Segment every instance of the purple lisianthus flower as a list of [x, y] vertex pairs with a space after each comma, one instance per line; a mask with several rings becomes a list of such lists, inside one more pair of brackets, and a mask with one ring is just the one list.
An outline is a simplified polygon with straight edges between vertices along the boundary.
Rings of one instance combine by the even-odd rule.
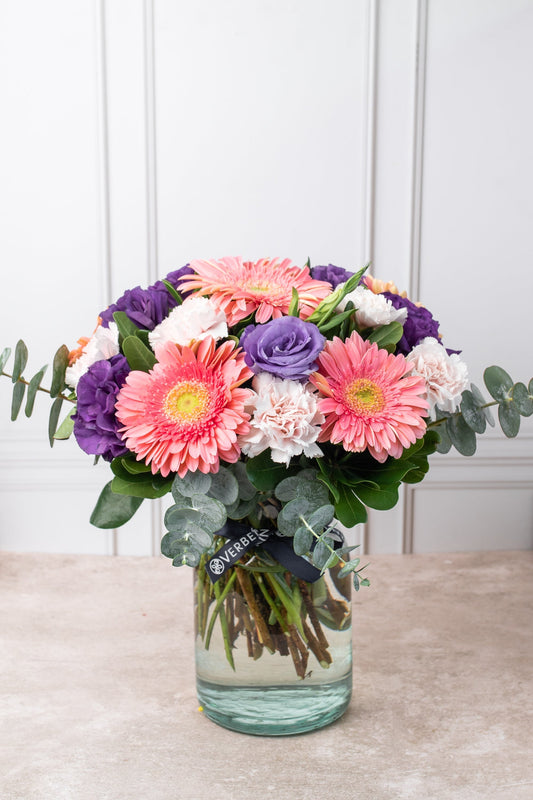
[[317, 367], [316, 359], [323, 348], [326, 340], [315, 325], [292, 316], [284, 316], [259, 325], [250, 325], [246, 327], [239, 341], [245, 352], [245, 362], [255, 373], [268, 372], [278, 377], [297, 381], [306, 379]]
[[118, 432], [121, 425], [115, 414], [115, 404], [117, 396], [130, 370], [127, 360], [123, 355], [118, 354], [108, 359], [95, 362], [79, 380], [77, 388], [77, 412], [73, 415], [74, 425], [74, 434], [78, 444], [83, 451], [89, 454], [100, 455], [104, 460], [109, 461], [128, 452]]
[[326, 266], [315, 266], [310, 271], [311, 277], [316, 280], [325, 281], [330, 283], [333, 290], [340, 284], [346, 282], [354, 273], [346, 270], [343, 268], [330, 264]]
[[[141, 329], [152, 330], [165, 319], [177, 304], [177, 300], [172, 296], [162, 281], [158, 281], [144, 290], [139, 286], [127, 290], [116, 302], [100, 313], [103, 327], [109, 327], [109, 323], [113, 320], [113, 313], [117, 311], [124, 311], [131, 321]], [[176, 286], [184, 275], [193, 272], [187, 265], [168, 274], [166, 280]], [[185, 292], [181, 295], [185, 297], [189, 294]]]
[[396, 347], [396, 352], [406, 355], [427, 336], [439, 340], [439, 322], [434, 319], [430, 311], [422, 306], [418, 306], [410, 300], [397, 294], [386, 291], [381, 294], [390, 300], [395, 309], [407, 308], [407, 317], [403, 325], [403, 335]]

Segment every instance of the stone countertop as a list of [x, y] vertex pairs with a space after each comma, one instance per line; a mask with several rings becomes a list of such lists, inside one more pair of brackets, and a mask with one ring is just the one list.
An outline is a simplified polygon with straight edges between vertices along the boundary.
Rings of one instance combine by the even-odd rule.
[[361, 590], [354, 598], [354, 698], [345, 716], [331, 726], [309, 734], [276, 739], [241, 735], [216, 726], [199, 712], [194, 683], [191, 571], [172, 568], [167, 559], [0, 553], [1, 675], [0, 796], [3, 800], [243, 800], [270, 797], [280, 800], [409, 800], [533, 800], [533, 552], [482, 553], [368, 557], [371, 588]]

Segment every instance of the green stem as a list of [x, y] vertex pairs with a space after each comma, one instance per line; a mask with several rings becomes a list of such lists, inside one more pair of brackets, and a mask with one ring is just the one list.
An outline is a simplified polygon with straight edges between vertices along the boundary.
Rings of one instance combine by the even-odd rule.
[[216, 618], [220, 612], [221, 626], [224, 636], [226, 653], [227, 656], [229, 651], [228, 659], [234, 668], [229, 639], [229, 633], [225, 611], [222, 607], [224, 602], [236, 579], [236, 572], [234, 571], [221, 592], [218, 580], [214, 585], [216, 601], [206, 633], [204, 646], [206, 650], [209, 649], [210, 642]]
[[291, 593], [285, 589], [283, 578], [278, 574], [271, 575], [267, 572], [266, 577], [271, 586], [285, 608], [287, 612], [289, 623], [296, 626], [303, 640], [307, 642], [301, 619], [300, 609], [296, 607]]
[[[58, 394], [57, 397], [75, 404], [76, 400], [62, 394]], [[30, 382], [21, 377], [19, 377], [16, 381], [27, 385], [25, 386], [29, 386]], [[39, 386], [36, 391], [40, 391], [50, 395], [50, 390], [44, 388]], [[4, 376], [12, 379], [13, 376], [3, 371], [0, 372], [0, 376]]]

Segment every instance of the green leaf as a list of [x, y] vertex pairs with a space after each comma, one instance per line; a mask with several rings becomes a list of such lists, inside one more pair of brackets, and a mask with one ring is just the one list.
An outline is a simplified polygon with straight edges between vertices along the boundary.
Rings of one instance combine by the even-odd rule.
[[506, 437], [513, 438], [518, 434], [520, 426], [520, 413], [514, 404], [510, 402], [503, 402], [498, 407], [498, 417], [502, 430]]
[[454, 447], [464, 456], [470, 456], [474, 454], [476, 450], [476, 434], [466, 423], [461, 415], [454, 415], [447, 419], [446, 425], [448, 433]]
[[372, 487], [361, 483], [354, 488], [354, 491], [362, 502], [367, 506], [379, 510], [388, 510], [394, 507], [397, 503], [399, 498], [398, 493], [398, 487], [390, 487], [386, 489], [375, 489]]
[[32, 378], [29, 383], [25, 411], [25, 416], [30, 417], [32, 413], [37, 392], [40, 386], [41, 381], [47, 369], [47, 365], [44, 365]]
[[[329, 537], [324, 535], [317, 543], [312, 554], [312, 560], [314, 565], [320, 570], [324, 570], [328, 567], [328, 563], [332, 556], [331, 549], [333, 549], [334, 541]], [[335, 553], [335, 561], [338, 560]]]
[[322, 323], [317, 323], [317, 327], [321, 333], [324, 333], [343, 323], [346, 320], [350, 318], [353, 314], [353, 308], [350, 308], [335, 315], [327, 321]]
[[170, 490], [172, 486], [172, 481], [168, 481], [165, 485], [156, 489], [151, 482], [139, 481], [131, 482], [115, 476], [111, 482], [111, 488], [115, 494], [124, 494], [130, 497], [142, 497], [150, 500], [154, 500], [159, 497], [164, 497]]
[[52, 381], [50, 391], [50, 396], [53, 398], [57, 397], [63, 389], [65, 385], [65, 373], [68, 366], [69, 358], [69, 351], [66, 345], [62, 345], [56, 352], [53, 359], [52, 370]]
[[224, 526], [227, 516], [224, 505], [217, 500], [203, 495], [195, 495], [191, 497], [182, 497], [176, 500], [175, 504], [168, 509], [165, 515], [165, 525], [169, 531], [182, 530], [184, 523], [192, 523], [210, 533], [215, 533]]
[[397, 321], [394, 321], [390, 323], [374, 330], [368, 338], [368, 341], [377, 344], [379, 348], [388, 350], [393, 352], [397, 343], [399, 342], [403, 335], [403, 327], [401, 323]]
[[211, 487], [208, 493], [210, 497], [217, 499], [226, 506], [232, 506], [239, 498], [239, 485], [236, 478], [229, 469], [221, 466], [218, 472], [212, 475], [212, 480]]
[[21, 407], [23, 401], [26, 388], [26, 384], [20, 382], [16, 382], [13, 387], [11, 410], [11, 420], [14, 421], [16, 420]]
[[53, 447], [54, 441], [54, 437], [57, 430], [59, 418], [63, 401], [63, 397], [56, 397], [51, 407], [50, 412], [49, 418], [48, 431], [50, 446]]
[[111, 482], [108, 482], [102, 491], [90, 518], [91, 525], [103, 529], [110, 529], [119, 527], [126, 523], [135, 513], [142, 503], [142, 498], [114, 494], [111, 488]]
[[294, 531], [293, 546], [294, 552], [300, 556], [308, 553], [312, 545], [314, 538], [312, 531], [305, 526], [301, 526]]
[[140, 371], [149, 372], [154, 366], [156, 362], [155, 354], [142, 342], [138, 336], [127, 336], [122, 343], [122, 349], [125, 356], [131, 369]]
[[524, 384], [520, 382], [514, 385], [512, 391], [512, 399], [521, 416], [530, 417], [533, 413], [533, 397], [529, 394], [528, 390]]
[[124, 339], [130, 336], [136, 336], [140, 329], [128, 316], [124, 311], [117, 311], [113, 313], [113, 318], [117, 326], [120, 336]]
[[352, 488], [344, 485], [339, 485], [339, 491], [340, 497], [339, 501], [335, 503], [335, 516], [345, 527], [350, 528], [359, 523], [365, 522], [367, 518], [367, 512], [364, 505], [356, 496]]
[[150, 499], [154, 499], [162, 497], [171, 490], [172, 480], [167, 481], [163, 486], [156, 488], [153, 486], [152, 481], [138, 480], [131, 481], [115, 475], [111, 483], [112, 491], [117, 494]]
[[12, 378], [12, 382], [16, 383], [21, 376], [27, 363], [28, 357], [28, 350], [26, 345], [21, 338], [17, 343], [15, 350], [13, 371]]
[[177, 503], [181, 498], [207, 494], [211, 486], [212, 480], [211, 475], [197, 471], [195, 472], [187, 472], [182, 478], [178, 475], [175, 476], [172, 487], [172, 493]]
[[448, 453], [452, 446], [451, 440], [447, 431], [446, 424], [442, 423], [436, 430], [440, 438], [440, 440], [437, 446], [437, 452], [444, 454]]
[[184, 549], [192, 548], [200, 552], [211, 546], [213, 539], [212, 534], [193, 524], [189, 523], [184, 528], [182, 532], [177, 533], [169, 532], [164, 535], [161, 541], [161, 550], [162, 554], [170, 558], [174, 558], [182, 553]]
[[513, 385], [511, 377], [501, 368], [497, 366], [492, 366], [485, 369], [483, 377], [486, 386], [489, 392], [494, 399], [500, 402], [508, 398], [509, 392]]
[[258, 490], [263, 491], [270, 491], [286, 476], [294, 473], [294, 469], [288, 468], [283, 464], [273, 462], [270, 456], [270, 450], [268, 449], [259, 455], [248, 460], [246, 464], [246, 471], [249, 479]]
[[[480, 407], [485, 405], [487, 401], [486, 400], [476, 385], [471, 384], [470, 389], [477, 405]], [[486, 419], [488, 423], [491, 427], [495, 427], [495, 421], [491, 409], [487, 407], [482, 409]]]
[[466, 389], [462, 394], [462, 398], [460, 408], [463, 417], [467, 425], [474, 431], [479, 434], [483, 434], [486, 429], [486, 418], [484, 413], [476, 401], [472, 392]]
[[76, 407], [73, 407], [69, 412], [61, 424], [56, 431], [54, 435], [54, 440], [65, 440], [69, 438], [73, 431], [74, 425], [74, 421], [72, 418], [76, 411]]
[[249, 481], [245, 464], [239, 461], [229, 467], [237, 480], [239, 489], [239, 497], [242, 501], [246, 501], [256, 497], [256, 487]]
[[11, 354], [11, 348], [7, 347], [2, 351], [2, 352], [0, 356], [0, 373], [4, 368]]
[[275, 487], [275, 495], [281, 502], [287, 502], [297, 497], [306, 497], [314, 501], [319, 505], [325, 504], [329, 502], [329, 494], [328, 490], [324, 484], [318, 481], [316, 470], [311, 472], [306, 470], [305, 476], [301, 473], [284, 479]]
[[149, 473], [151, 474], [151, 466], [140, 459], [138, 462], [135, 458], [122, 457], [120, 460], [123, 467], [129, 474], [134, 475]]
[[179, 306], [184, 302], [181, 296], [174, 286], [167, 280], [163, 278], [162, 283], [164, 284], [171, 295], [176, 301]]
[[295, 287], [292, 287], [292, 296], [290, 305], [288, 311], [288, 316], [292, 316], [297, 317], [299, 316], [299, 297], [298, 292]]
[[237, 520], [247, 517], [256, 511], [259, 494], [257, 493], [251, 498], [240, 501], [227, 508], [227, 515], [230, 519]]
[[313, 529], [316, 534], [321, 534], [326, 527], [330, 525], [333, 519], [335, 511], [334, 507], [328, 503], [315, 510], [306, 520], [307, 524]]

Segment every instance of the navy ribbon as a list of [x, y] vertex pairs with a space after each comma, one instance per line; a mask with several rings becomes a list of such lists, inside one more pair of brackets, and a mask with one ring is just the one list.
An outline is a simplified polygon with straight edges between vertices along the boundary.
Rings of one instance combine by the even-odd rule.
[[[311, 583], [315, 582], [320, 576], [320, 571], [308, 561], [294, 552], [291, 538], [281, 537], [273, 530], [265, 529], [259, 530], [238, 522], [228, 521], [216, 534], [229, 540], [206, 562], [206, 570], [213, 584], [237, 561], [249, 550], [253, 547], [260, 546], [278, 562], [297, 577]], [[333, 540], [335, 549], [340, 548], [344, 543], [344, 535], [334, 528], [329, 534]]]

